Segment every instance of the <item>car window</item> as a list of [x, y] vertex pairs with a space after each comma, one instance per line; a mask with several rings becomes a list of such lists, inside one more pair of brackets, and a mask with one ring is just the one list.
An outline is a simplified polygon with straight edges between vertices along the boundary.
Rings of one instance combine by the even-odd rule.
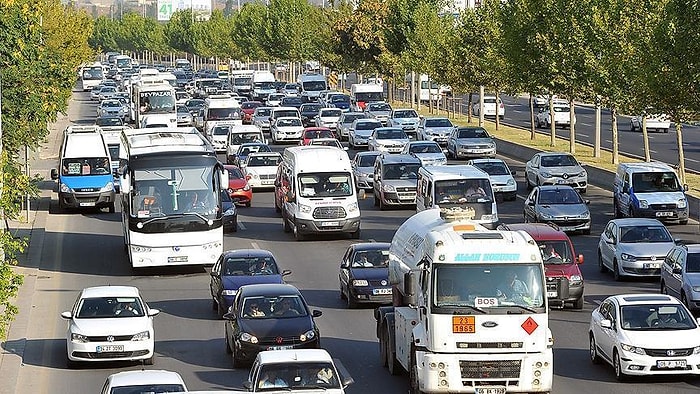
[[281, 156], [270, 156], [267, 155], [263, 156], [249, 156], [246, 164], [248, 167], [277, 166], [281, 160]]
[[288, 127], [301, 126], [301, 123], [299, 119], [279, 119], [277, 123], [278, 128], [279, 127]]
[[458, 138], [490, 138], [490, 136], [485, 129], [477, 128], [460, 128], [459, 130], [459, 134]]
[[574, 157], [570, 155], [547, 155], [541, 157], [541, 167], [553, 167], [572, 166], [576, 166], [579, 164]]
[[689, 273], [695, 273], [700, 272], [700, 253], [688, 253], [686, 256], [685, 271]]
[[453, 126], [451, 122], [447, 119], [427, 119], [425, 122], [425, 127], [451, 127]]
[[245, 318], [266, 319], [292, 318], [308, 315], [304, 303], [298, 295], [284, 295], [282, 296], [260, 296], [246, 297], [243, 301], [243, 308], [241, 308], [241, 317]]
[[132, 297], [95, 297], [93, 298], [84, 298], [80, 300], [77, 310], [76, 318], [83, 318], [87, 319], [94, 318], [111, 318], [134, 317], [141, 317], [145, 316], [142, 304], [138, 298]]
[[541, 190], [540, 193], [539, 204], [582, 204], [583, 202], [580, 197], [578, 193], [574, 190], [569, 188], [563, 188], [561, 189], [545, 190]]
[[697, 326], [693, 318], [682, 305], [676, 304], [642, 304], [640, 305], [624, 305], [621, 309], [621, 327], [626, 330], [650, 331], [653, 330], [680, 330], [695, 329]]
[[359, 159], [358, 167], [372, 167], [374, 164], [378, 155], [361, 155]]
[[226, 257], [222, 265], [222, 275], [231, 276], [246, 276], [269, 275], [278, 275], [279, 273], [276, 263], [271, 256], [259, 256], [257, 257]]
[[407, 110], [405, 111], [396, 111], [394, 114], [394, 118], [414, 118], [418, 117], [417, 113], [415, 111], [411, 110]]
[[639, 225], [635, 226], [625, 226], [620, 228], [620, 243], [643, 243], [666, 242], [673, 242], [673, 239], [667, 229], [663, 226], [642, 226]]
[[474, 163], [474, 166], [482, 170], [488, 174], [493, 176], [506, 175], [511, 175], [505, 163], [499, 162], [481, 162], [479, 163]]

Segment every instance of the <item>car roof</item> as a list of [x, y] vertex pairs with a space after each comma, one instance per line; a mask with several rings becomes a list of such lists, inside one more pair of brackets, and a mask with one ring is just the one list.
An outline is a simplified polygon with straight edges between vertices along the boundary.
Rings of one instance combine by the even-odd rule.
[[661, 172], [674, 171], [671, 167], [664, 163], [656, 162], [646, 162], [644, 163], [621, 163], [620, 166], [624, 168], [629, 169], [633, 172]]
[[553, 190], [562, 190], [560, 189], [574, 190], [572, 186], [568, 185], [542, 185], [535, 187], [541, 190], [546, 190], [544, 191]]
[[421, 160], [415, 157], [416, 156], [401, 154], [383, 154], [380, 159], [385, 164], [421, 164]]
[[364, 251], [369, 250], [388, 250], [391, 244], [387, 242], [363, 242], [359, 243], [356, 243], [349, 246], [355, 251], [362, 250]]
[[356, 156], [370, 156], [370, 155], [374, 156], [378, 156], [382, 154], [381, 152], [375, 151], [361, 151], [356, 153]]
[[663, 226], [663, 223], [662, 223], [656, 219], [650, 218], [622, 218], [618, 219], [613, 219], [609, 221], [615, 223], [620, 227], [625, 226], [642, 226], [659, 225]]
[[234, 250], [228, 250], [223, 252], [224, 257], [274, 257], [271, 251], [260, 249], [238, 249]]
[[132, 371], [126, 371], [120, 372], [110, 375], [112, 386], [140, 385], [155, 384], [172, 384], [179, 383], [184, 385], [184, 382], [182, 378], [177, 372], [162, 370], [136, 370]]
[[263, 351], [258, 353], [257, 360], [262, 365], [266, 364], [287, 363], [306, 362], [323, 361], [332, 362], [332, 359], [329, 353], [323, 349], [292, 349], [288, 350], [281, 350]]
[[136, 287], [128, 286], [98, 286], [96, 287], [89, 287], [82, 290], [81, 297], [84, 298], [109, 297], [139, 297], [139, 291]]
[[241, 287], [239, 291], [243, 297], [258, 296], [268, 296], [291, 295], [296, 295], [301, 296], [301, 291], [292, 285], [286, 284], [254, 284], [252, 285], [245, 285]]
[[506, 229], [510, 231], [522, 230], [526, 232], [536, 241], [546, 241], [550, 240], [554, 241], [563, 240], [570, 240], [566, 233], [560, 230], [556, 225], [545, 223], [517, 223], [515, 224], [509, 224], [502, 226]]
[[542, 157], [543, 156], [562, 156], [560, 155], [572, 156], [570, 153], [566, 152], [541, 152], [538, 154]]
[[478, 159], [470, 159], [471, 163], [475, 164], [488, 163], [502, 163], [507, 165], [504, 160], [495, 158], [480, 158]]
[[428, 141], [423, 140], [419, 141], [410, 141], [409, 140], [408, 145], [438, 145], [437, 142], [433, 141]]
[[682, 303], [677, 299], [668, 295], [655, 293], [642, 293], [638, 294], [625, 294], [610, 296], [617, 301], [619, 305], [623, 306], [630, 305], [642, 305], [649, 304], [668, 303], [682, 305]]

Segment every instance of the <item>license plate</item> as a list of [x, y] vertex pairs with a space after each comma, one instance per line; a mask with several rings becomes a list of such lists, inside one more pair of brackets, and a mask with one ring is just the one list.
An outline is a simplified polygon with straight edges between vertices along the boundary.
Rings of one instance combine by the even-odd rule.
[[188, 260], [188, 256], [171, 256], [173, 257], [168, 257], [168, 261], [169, 263], [182, 262], [187, 262]]
[[565, 180], [559, 180], [558, 179], [557, 184], [566, 184], [569, 182]]
[[102, 346], [98, 346], [96, 347], [96, 351], [97, 353], [106, 352], [121, 352], [125, 349], [123, 345], [104, 345]]
[[263, 180], [261, 183], [264, 185], [269, 185], [273, 184], [273, 181], [271, 180]]
[[95, 203], [93, 202], [81, 202], [80, 205], [82, 207], [90, 207], [95, 206]]
[[673, 212], [656, 212], [656, 216], [659, 217], [668, 217], [673, 216]]
[[292, 346], [286, 345], [288, 346], [269, 346], [268, 345], [267, 350], [286, 350], [291, 349], [294, 347]]
[[336, 221], [332, 221], [334, 222], [322, 222], [319, 224], [323, 227], [328, 227], [339, 226], [340, 223]]
[[661, 264], [659, 263], [644, 263], [643, 266], [643, 268], [655, 269], [659, 269]]
[[476, 387], [475, 390], [475, 394], [505, 394], [506, 392], [506, 388], [504, 387]]
[[557, 297], [557, 292], [555, 291], [547, 291], [547, 297], [549, 298], [553, 298]]
[[385, 295], [392, 294], [392, 289], [390, 288], [382, 288], [380, 289], [373, 289], [373, 295]]
[[661, 360], [657, 361], [657, 368], [684, 368], [688, 365], [687, 364], [686, 360]]

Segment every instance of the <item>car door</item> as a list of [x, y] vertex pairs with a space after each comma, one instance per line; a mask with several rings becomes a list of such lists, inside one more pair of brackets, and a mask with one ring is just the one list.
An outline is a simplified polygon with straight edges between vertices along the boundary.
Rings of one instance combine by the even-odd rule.
[[340, 288], [341, 293], [345, 293], [346, 289], [348, 288], [348, 284], [350, 280], [350, 262], [353, 261], [352, 257], [354, 253], [353, 249], [349, 248], [344, 255], [341, 261], [340, 266], [339, 276]]
[[539, 189], [534, 189], [529, 195], [526, 199], [524, 205], [524, 220], [527, 222], [537, 222], [536, 203], [539, 193]]
[[615, 346], [617, 333], [617, 305], [611, 298], [607, 303], [601, 318], [610, 320], [612, 327], [610, 328], [600, 328], [600, 335], [596, 337], [598, 345], [607, 359], [612, 360], [613, 347]]
[[528, 183], [532, 185], [536, 185], [537, 176], [537, 172], [539, 165], [539, 155], [534, 155], [531, 160], [526, 163], [526, 179]]
[[447, 141], [447, 149], [448, 153], [452, 152], [454, 157], [456, 157], [457, 146], [456, 141], [458, 131], [459, 130], [455, 129], [450, 134]]
[[630, 195], [631, 181], [631, 177], [629, 172], [625, 172], [620, 191], [619, 190], [618, 200], [621, 211], [623, 215], [627, 215], [630, 211], [630, 199], [631, 201]]
[[[669, 277], [669, 293], [678, 298], [681, 299], [681, 292], [683, 291], [684, 277], [686, 270], [686, 260], [687, 256], [680, 247], [672, 251], [673, 254], [671, 268], [671, 274]], [[675, 268], [676, 273], [672, 273]]]
[[223, 289], [221, 277], [222, 267], [224, 255], [222, 254], [217, 261], [213, 266], [211, 271], [210, 290], [213, 299], [217, 301], [217, 303], [220, 302], [220, 295]]
[[614, 258], [616, 245], [618, 238], [617, 231], [617, 227], [614, 222], [609, 222], [601, 236], [601, 240], [599, 243], [599, 249], [603, 265], [609, 268], [612, 268], [612, 262]]

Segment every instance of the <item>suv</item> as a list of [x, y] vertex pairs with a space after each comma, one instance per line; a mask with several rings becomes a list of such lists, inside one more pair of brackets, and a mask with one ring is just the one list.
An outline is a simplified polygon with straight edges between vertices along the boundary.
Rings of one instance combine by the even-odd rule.
[[661, 293], [674, 296], [681, 300], [691, 311], [696, 311], [700, 310], [700, 290], [700, 271], [700, 244], [681, 244], [672, 248], [664, 259], [661, 270]]
[[527, 232], [537, 243], [540, 248], [545, 266], [545, 272], [548, 300], [550, 305], [558, 305], [563, 308], [568, 303], [575, 309], [583, 309], [584, 284], [583, 277], [578, 265], [582, 264], [584, 260], [583, 255], [576, 256], [570, 238], [554, 224], [534, 223], [525, 224], [512, 224], [499, 226], [501, 229], [513, 231], [520, 230]]
[[389, 154], [384, 154], [376, 159], [374, 167], [374, 181], [373, 185], [374, 197], [374, 205], [380, 207], [380, 210], [384, 210], [389, 205], [403, 205], [414, 206], [416, 202], [416, 196], [418, 172], [422, 162], [418, 158], [409, 155]]
[[526, 163], [525, 172], [526, 180], [528, 191], [535, 186], [546, 185], [569, 185], [581, 193], [585, 193], [587, 188], [587, 172], [575, 158], [574, 156], [568, 153], [560, 152], [538, 152]]

